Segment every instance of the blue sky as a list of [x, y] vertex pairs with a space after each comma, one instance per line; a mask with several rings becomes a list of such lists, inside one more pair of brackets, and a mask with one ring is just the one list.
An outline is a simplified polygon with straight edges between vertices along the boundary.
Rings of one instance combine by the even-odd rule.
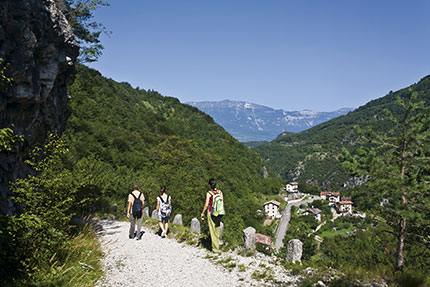
[[112, 33], [110, 37], [103, 36], [104, 54], [98, 61], [90, 66], [99, 70], [106, 76], [118, 81], [126, 81], [141, 88], [158, 90], [163, 95], [177, 97], [181, 102], [231, 99], [247, 101], [289, 111], [307, 109], [318, 111], [331, 111], [344, 107], [355, 108], [386, 94], [414, 83], [430, 73], [430, 1], [424, 0], [397, 1], [393, 0], [300, 0], [294, 1], [262, 0], [110, 0], [111, 7], [103, 7], [96, 12], [96, 21], [102, 22]]

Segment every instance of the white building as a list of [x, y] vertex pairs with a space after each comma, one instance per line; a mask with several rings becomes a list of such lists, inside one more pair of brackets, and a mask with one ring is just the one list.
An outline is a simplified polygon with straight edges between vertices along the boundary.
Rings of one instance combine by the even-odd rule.
[[339, 201], [337, 205], [339, 213], [352, 215], [352, 208], [353, 202], [351, 201]]
[[318, 222], [322, 221], [321, 220], [322, 211], [320, 209], [316, 208], [312, 208], [307, 210], [302, 214], [306, 215], [310, 215], [309, 214], [313, 215]]
[[340, 202], [340, 192], [321, 192], [320, 195], [324, 200], [328, 200], [332, 204]]
[[286, 190], [289, 192], [298, 192], [298, 182], [290, 182], [292, 183], [288, 183], [286, 186]]
[[278, 201], [272, 200], [271, 201], [265, 202], [263, 206], [267, 217], [272, 218], [279, 217], [280, 215], [279, 209], [280, 205], [280, 204]]

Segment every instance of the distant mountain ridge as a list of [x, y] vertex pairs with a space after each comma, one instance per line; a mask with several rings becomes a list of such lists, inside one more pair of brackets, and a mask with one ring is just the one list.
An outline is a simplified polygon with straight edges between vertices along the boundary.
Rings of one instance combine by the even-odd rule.
[[346, 108], [331, 112], [315, 112], [310, 110], [294, 111], [287, 111], [280, 109], [275, 109], [265, 106], [242, 101], [223, 100], [223, 101], [188, 102], [187, 104], [191, 105], [208, 114], [220, 125], [235, 138], [242, 142], [257, 141], [269, 141], [274, 139], [283, 132], [299, 132], [307, 129], [336, 117], [344, 115], [354, 109]]

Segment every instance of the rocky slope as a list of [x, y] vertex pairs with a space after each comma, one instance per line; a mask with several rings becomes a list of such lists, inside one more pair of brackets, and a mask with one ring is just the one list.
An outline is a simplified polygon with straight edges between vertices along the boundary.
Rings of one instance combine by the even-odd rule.
[[11, 212], [12, 205], [7, 202], [8, 190], [7, 186], [8, 181], [27, 174], [28, 170], [24, 164], [24, 157], [28, 151], [26, 147], [43, 142], [49, 131], [56, 131], [60, 134], [64, 129], [68, 114], [67, 108], [68, 96], [66, 82], [74, 67], [74, 62], [79, 54], [79, 47], [70, 28], [63, 14], [56, 6], [53, 0], [2, 0], [0, 4], [0, 56], [3, 60], [2, 67], [5, 67], [5, 76], [14, 80], [11, 86], [1, 83], [2, 88], [0, 92], [0, 128], [12, 127], [15, 133], [25, 136], [25, 147], [12, 153], [0, 153], [0, 213]]
[[213, 117], [215, 121], [223, 127], [232, 135], [241, 142], [258, 141], [268, 141], [272, 140], [281, 133], [286, 131], [291, 132], [299, 132], [307, 129], [336, 117], [343, 115], [351, 111], [353, 109], [346, 108], [331, 112], [316, 112], [308, 110], [298, 111], [285, 111], [281, 109], [276, 110], [272, 108], [247, 102], [225, 100], [223, 101], [189, 102], [190, 105], [194, 106]]

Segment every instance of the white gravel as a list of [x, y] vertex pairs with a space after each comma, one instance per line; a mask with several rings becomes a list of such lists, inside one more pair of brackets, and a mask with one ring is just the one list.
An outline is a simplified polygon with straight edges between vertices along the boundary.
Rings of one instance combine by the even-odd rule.
[[[161, 238], [148, 228], [142, 228], [145, 232], [141, 240], [129, 239], [128, 234], [129, 223], [110, 220], [101, 220], [100, 223], [103, 229], [100, 239], [105, 256], [103, 260], [104, 269], [107, 274], [98, 282], [97, 286], [185, 286], [296, 286], [297, 278], [290, 276], [288, 271], [274, 262], [276, 257], [270, 257], [259, 254], [254, 256], [242, 256], [235, 252], [224, 253], [218, 256], [204, 249], [182, 243], [178, 243], [175, 239]], [[252, 274], [263, 274], [264, 270], [266, 275], [260, 276], [260, 278], [252, 278]]]

